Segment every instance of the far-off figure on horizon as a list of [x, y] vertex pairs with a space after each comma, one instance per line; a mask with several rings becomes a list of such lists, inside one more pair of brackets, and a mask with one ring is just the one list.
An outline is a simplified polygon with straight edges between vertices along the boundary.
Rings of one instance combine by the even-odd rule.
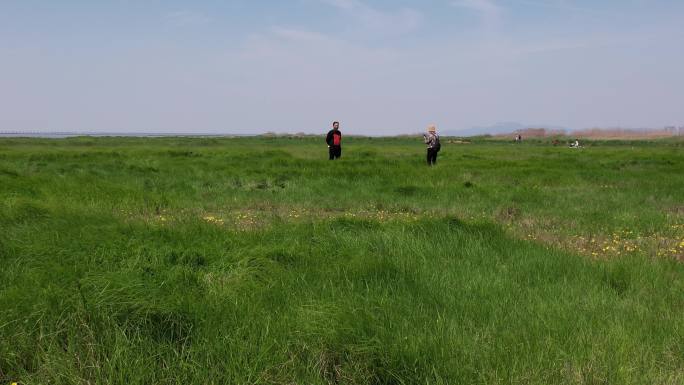
[[427, 130], [427, 134], [423, 134], [424, 142], [427, 146], [427, 165], [432, 166], [436, 164], [438, 152], [441, 150], [441, 146], [439, 137], [436, 132], [436, 128], [435, 125], [430, 125]]
[[326, 142], [328, 146], [329, 150], [329, 160], [333, 160], [337, 159], [341, 157], [341, 145], [342, 135], [339, 129], [339, 122], [335, 121], [332, 126], [332, 130], [329, 131], [326, 137]]

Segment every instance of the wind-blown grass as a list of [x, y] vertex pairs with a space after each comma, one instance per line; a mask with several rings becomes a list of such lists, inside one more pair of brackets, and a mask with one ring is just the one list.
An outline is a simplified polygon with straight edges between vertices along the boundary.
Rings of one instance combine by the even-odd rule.
[[407, 139], [350, 139], [341, 161], [328, 162], [318, 140], [277, 138], [211, 139], [76, 139], [62, 140], [0, 140], [0, 302], [0, 382], [20, 381], [27, 384], [132, 383], [357, 384], [589, 384], [680, 383], [684, 381], [684, 268], [678, 260], [684, 255], [683, 153], [680, 142], [599, 144], [580, 150], [549, 147], [542, 143], [519, 145], [479, 142], [469, 145], [445, 145], [436, 168], [424, 167], [422, 146]]

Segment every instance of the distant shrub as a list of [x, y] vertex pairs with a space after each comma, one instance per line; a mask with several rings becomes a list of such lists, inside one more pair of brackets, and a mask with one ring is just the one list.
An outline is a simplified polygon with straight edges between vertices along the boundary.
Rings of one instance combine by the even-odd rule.
[[174, 157], [186, 157], [191, 158], [200, 157], [203, 155], [190, 151], [170, 150], [165, 153], [169, 156]]
[[394, 189], [396, 190], [394, 191], [401, 195], [408, 196], [413, 196], [420, 192], [420, 188], [418, 186], [408, 185], [406, 186], [400, 186]]
[[13, 170], [8, 169], [4, 168], [0, 168], [0, 176], [3, 175], [13, 177], [18, 177], [19, 175], [19, 173]]

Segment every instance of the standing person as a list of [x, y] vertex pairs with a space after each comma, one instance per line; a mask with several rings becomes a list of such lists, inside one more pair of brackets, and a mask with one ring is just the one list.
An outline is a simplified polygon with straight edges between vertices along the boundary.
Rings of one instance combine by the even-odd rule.
[[435, 125], [429, 125], [428, 128], [428, 133], [423, 135], [425, 144], [427, 145], [427, 162], [430, 167], [436, 164], [437, 156], [441, 148], [439, 137], [436, 133], [436, 129]]
[[332, 126], [332, 130], [329, 131], [326, 138], [326, 142], [328, 146], [329, 150], [329, 160], [333, 160], [337, 159], [341, 157], [341, 143], [342, 135], [339, 129], [339, 122], [335, 121]]

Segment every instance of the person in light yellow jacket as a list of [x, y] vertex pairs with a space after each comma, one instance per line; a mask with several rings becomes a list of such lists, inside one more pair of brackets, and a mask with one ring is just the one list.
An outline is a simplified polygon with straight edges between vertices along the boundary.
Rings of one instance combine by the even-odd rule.
[[430, 166], [434, 166], [436, 163], [438, 154], [441, 149], [441, 146], [439, 136], [436, 132], [436, 125], [429, 125], [427, 130], [427, 134], [423, 134], [424, 142], [427, 146], [427, 164]]

